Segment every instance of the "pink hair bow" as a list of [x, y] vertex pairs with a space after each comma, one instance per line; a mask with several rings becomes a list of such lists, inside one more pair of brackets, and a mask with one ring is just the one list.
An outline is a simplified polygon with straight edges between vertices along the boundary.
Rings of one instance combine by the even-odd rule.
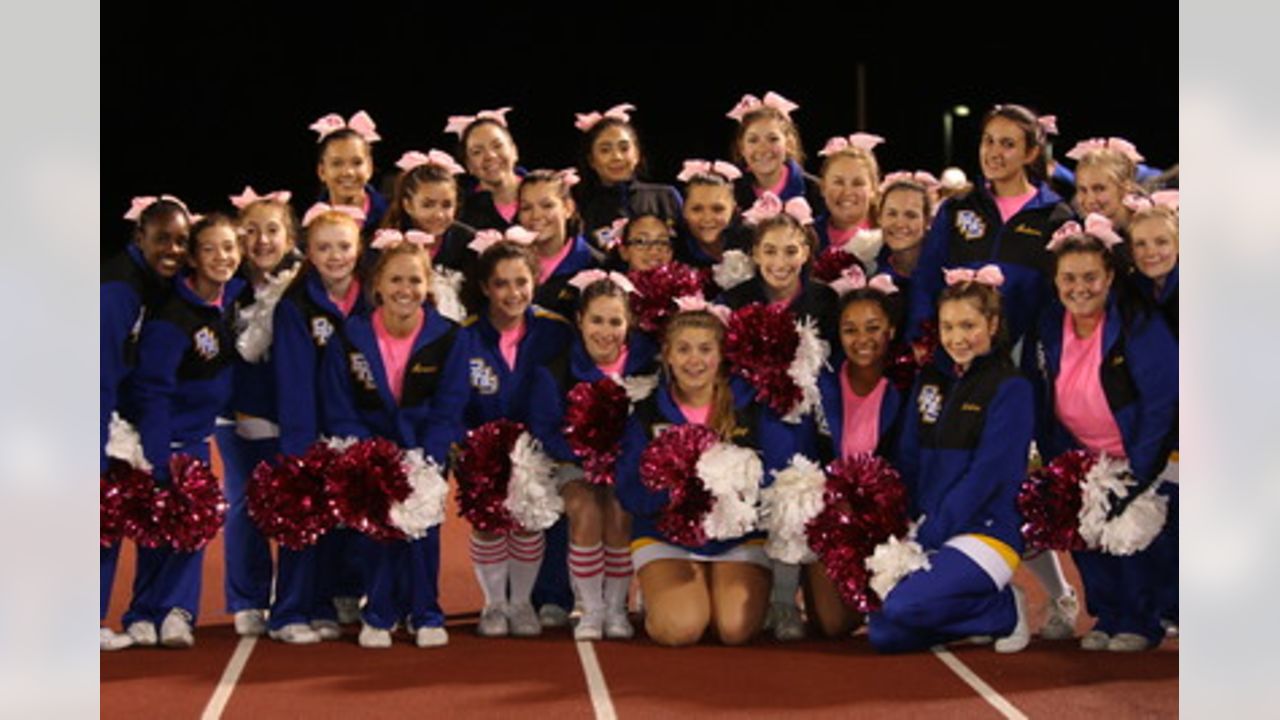
[[157, 201], [163, 200], [175, 203], [179, 206], [190, 216], [192, 215], [189, 209], [185, 203], [175, 196], [167, 194], [163, 194], [159, 196], [138, 196], [131, 199], [131, 204], [130, 208], [123, 217], [127, 220], [134, 221], [138, 221], [145, 210]]
[[607, 248], [611, 249], [621, 244], [624, 238], [625, 228], [629, 221], [625, 216], [614, 220], [608, 229], [600, 231], [600, 234], [604, 243]]
[[945, 283], [949, 286], [964, 282], [975, 282], [993, 287], [1003, 286], [1005, 279], [1002, 272], [998, 266], [993, 264], [987, 264], [976, 270], [969, 268], [957, 268], [943, 269]]
[[851, 147], [870, 152], [877, 146], [885, 142], [884, 137], [868, 133], [858, 132], [846, 137], [833, 137], [828, 140], [824, 148], [818, 152], [819, 156], [828, 156], [846, 150]]
[[882, 273], [875, 276], [868, 280], [860, 266], [853, 265], [843, 271], [840, 277], [830, 283], [829, 287], [839, 295], [843, 296], [849, 292], [868, 286], [884, 295], [896, 294], [899, 290], [889, 275]]
[[1152, 202], [1156, 205], [1166, 207], [1176, 212], [1180, 210], [1180, 193], [1176, 188], [1171, 190], [1163, 190], [1152, 193], [1151, 198]]
[[426, 248], [435, 243], [435, 236], [418, 230], [410, 230], [404, 233], [395, 229], [386, 228], [377, 230], [370, 245], [372, 249], [384, 249], [397, 246], [404, 242]]
[[886, 175], [880, 187], [881, 191], [898, 182], [914, 182], [919, 184], [930, 190], [940, 187], [940, 181], [933, 175], [926, 171], [918, 170], [914, 172], [906, 171], [898, 171], [892, 172]]
[[505, 128], [509, 126], [505, 117], [513, 108], [508, 106], [493, 110], [483, 110], [472, 116], [463, 115], [449, 116], [444, 132], [457, 134], [461, 138], [469, 126], [478, 120], [490, 120]]
[[1141, 162], [1144, 158], [1132, 143], [1122, 138], [1114, 137], [1107, 138], [1094, 138], [1078, 142], [1071, 150], [1066, 153], [1066, 157], [1078, 161], [1088, 152], [1105, 149], [1114, 150], [1124, 155], [1135, 163]]
[[696, 159], [690, 159], [683, 162], [683, 167], [676, 179], [681, 182], [687, 182], [698, 174], [718, 174], [732, 182], [742, 177], [742, 173], [736, 166], [731, 163], [719, 160], [711, 161]]
[[1132, 212], [1136, 212], [1153, 207], [1153, 203], [1150, 197], [1137, 193], [1128, 193], [1122, 199], [1122, 204]]
[[732, 312], [729, 308], [723, 305], [708, 302], [704, 297], [696, 295], [686, 295], [673, 299], [679, 312], [690, 312], [705, 311], [717, 318], [724, 326], [728, 325]]
[[554, 173], [557, 180], [561, 182], [565, 189], [571, 188], [582, 182], [575, 168], [567, 168]]
[[365, 215], [362, 209], [353, 206], [337, 205], [331, 205], [327, 203], [317, 202], [310, 207], [303, 216], [302, 223], [303, 228], [309, 226], [311, 222], [321, 215], [331, 211], [335, 211], [343, 213], [353, 218], [359, 223], [365, 222]]
[[1057, 125], [1057, 119], [1056, 115], [1042, 115], [1037, 120], [1038, 123], [1047, 135], [1058, 135], [1059, 131]]
[[357, 133], [367, 141], [371, 143], [381, 139], [377, 133], [375, 123], [365, 110], [359, 110], [348, 121], [344, 121], [342, 117], [335, 113], [331, 113], [319, 119], [310, 125], [310, 129], [316, 131], [319, 135], [317, 142], [321, 142], [329, 135], [340, 130], [349, 129]]
[[803, 225], [813, 224], [812, 209], [803, 197], [795, 197], [783, 203], [773, 192], [764, 192], [748, 211], [743, 212], [743, 217], [746, 222], [752, 225], [758, 224], [764, 220], [782, 213], [789, 215]]
[[1110, 250], [1116, 245], [1122, 243], [1123, 239], [1116, 233], [1110, 220], [1100, 213], [1091, 213], [1086, 217], [1084, 227], [1074, 221], [1068, 221], [1056, 230], [1046, 248], [1050, 252], [1056, 252], [1068, 238], [1078, 235], [1087, 235], [1095, 238], [1101, 242], [1106, 249]]
[[611, 118], [627, 124], [630, 119], [629, 113], [636, 110], [635, 106], [629, 103], [621, 103], [601, 113], [597, 112], [591, 112], [583, 114], [576, 114], [575, 127], [583, 132], [588, 132], [597, 124], [605, 118]]
[[578, 273], [569, 280], [569, 284], [575, 287], [580, 291], [584, 291], [587, 287], [596, 282], [606, 280], [612, 282], [628, 294], [636, 292], [636, 288], [626, 276], [616, 271], [606, 271], [598, 269], [588, 269]]
[[762, 107], [771, 107], [777, 110], [785, 117], [789, 118], [791, 112], [799, 108], [800, 106], [774, 92], [768, 91], [762, 100], [751, 94], [747, 94], [725, 115], [741, 123], [746, 115]]
[[510, 226], [505, 232], [489, 229], [478, 231], [472, 241], [468, 244], [468, 248], [480, 255], [494, 245], [505, 240], [526, 246], [531, 244], [537, 239], [538, 234], [518, 225]]
[[286, 190], [278, 190], [259, 196], [250, 185], [246, 185], [244, 191], [239, 195], [230, 196], [230, 201], [235, 208], [242, 210], [256, 202], [264, 200], [287, 204], [291, 198], [291, 192]]
[[404, 172], [409, 172], [423, 165], [432, 164], [440, 166], [452, 174], [456, 175], [466, 173], [465, 169], [455, 161], [451, 155], [436, 149], [431, 149], [425, 154], [418, 151], [406, 151], [395, 164]]

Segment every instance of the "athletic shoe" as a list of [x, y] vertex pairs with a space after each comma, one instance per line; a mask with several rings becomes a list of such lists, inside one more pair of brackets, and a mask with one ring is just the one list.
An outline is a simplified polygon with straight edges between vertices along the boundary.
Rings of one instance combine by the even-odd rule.
[[541, 628], [557, 628], [568, 627], [570, 622], [569, 614], [561, 606], [551, 603], [541, 605], [537, 615]]
[[264, 610], [258, 609], [235, 611], [234, 618], [234, 625], [236, 633], [241, 636], [260, 636], [267, 632], [266, 614]]
[[310, 624], [311, 629], [315, 631], [319, 637], [321, 641], [331, 641], [340, 639], [342, 634], [340, 626], [335, 620], [313, 620]]
[[1015, 601], [1017, 619], [1014, 629], [1009, 635], [997, 639], [994, 644], [994, 650], [998, 653], [1006, 654], [1019, 652], [1026, 648], [1029, 643], [1031, 635], [1027, 619], [1025, 595], [1017, 586], [1011, 586]]
[[602, 639], [604, 631], [603, 627], [605, 619], [605, 612], [601, 609], [585, 612], [581, 615], [573, 631], [574, 639], [578, 641], [597, 641]]
[[156, 646], [158, 642], [157, 630], [154, 623], [149, 621], [135, 621], [129, 625], [126, 632], [137, 646], [148, 647]]
[[805, 630], [799, 609], [796, 605], [785, 603], [772, 603], [767, 613], [766, 624], [771, 629], [776, 640], [784, 642], [802, 640], [805, 636]]
[[448, 645], [448, 634], [445, 628], [441, 627], [423, 627], [417, 629], [415, 633], [415, 641], [418, 648], [429, 648], [442, 647]]
[[109, 628], [104, 627], [100, 627], [100, 651], [115, 651], [127, 648], [135, 644], [135, 639], [126, 633], [117, 633]]
[[1144, 636], [1132, 633], [1125, 633], [1121, 632], [1111, 637], [1106, 647], [1107, 650], [1113, 652], [1137, 652], [1145, 650], [1150, 646], [1149, 642]]
[[321, 642], [321, 635], [309, 625], [302, 623], [290, 623], [277, 630], [270, 630], [268, 634], [271, 639], [280, 641], [289, 644], [312, 644]]
[[483, 607], [476, 631], [478, 635], [485, 637], [506, 637], [509, 633], [509, 625], [507, 613], [502, 602]]
[[1074, 636], [1076, 622], [1080, 608], [1078, 599], [1074, 588], [1067, 587], [1067, 592], [1051, 601], [1048, 606], [1048, 616], [1039, 634], [1042, 638], [1053, 640], [1069, 639]]
[[360, 647], [370, 649], [377, 649], [390, 648], [392, 644], [392, 638], [390, 630], [376, 628], [367, 624], [362, 624], [362, 628], [358, 637], [358, 643]]
[[191, 648], [194, 644], [194, 635], [189, 614], [180, 608], [173, 608], [166, 616], [160, 628], [160, 642], [163, 646], [171, 648]]
[[1161, 625], [1165, 632], [1165, 638], [1177, 638], [1179, 635], [1179, 627], [1176, 621], [1165, 619], [1161, 621]]
[[625, 611], [607, 611], [605, 616], [604, 629], [604, 634], [606, 638], [613, 639], [631, 639], [634, 635], [634, 629]]
[[1109, 635], [1101, 631], [1093, 630], [1081, 638], [1080, 643], [1081, 648], [1088, 651], [1098, 651], [1107, 649], [1111, 638]]
[[530, 603], [509, 603], [506, 612], [509, 625], [510, 635], [518, 637], [532, 637], [540, 635], [543, 628], [539, 616], [534, 610]]
[[360, 609], [360, 599], [355, 597], [345, 596], [334, 597], [332, 601], [337, 613], [337, 621], [343, 625], [361, 622]]

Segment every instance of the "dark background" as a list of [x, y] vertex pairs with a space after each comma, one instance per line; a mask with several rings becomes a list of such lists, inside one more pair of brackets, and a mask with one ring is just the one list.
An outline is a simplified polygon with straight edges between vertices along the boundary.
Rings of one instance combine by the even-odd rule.
[[[251, 183], [259, 192], [290, 188], [301, 212], [317, 193], [314, 120], [330, 112], [369, 111], [384, 140], [374, 146], [377, 179], [408, 149], [456, 149], [456, 137], [442, 132], [447, 116], [512, 105], [509, 121], [526, 167], [562, 167], [576, 161], [581, 134], [573, 127], [573, 114], [632, 102], [653, 179], [670, 182], [685, 157], [726, 158], [735, 123], [724, 116], [743, 94], [774, 90], [801, 105], [795, 114], [812, 169], [826, 138], [863, 129], [888, 139], [876, 152], [883, 169], [942, 169], [942, 114], [959, 102], [974, 111], [954, 125], [954, 162], [975, 178], [979, 116], [995, 102], [1018, 102], [1059, 117], [1058, 157], [1080, 139], [1113, 134], [1131, 139], [1156, 168], [1178, 162], [1176, 19], [1168, 17], [1162, 30], [1151, 16], [1109, 8], [1095, 20], [1072, 20], [1052, 26], [1030, 12], [1036, 6], [956, 5], [941, 11], [919, 2], [892, 10], [789, 4], [705, 3], [639, 3], [580, 6], [532, 3], [509, 7], [472, 3], [450, 11], [444, 4], [391, 5], [393, 13], [368, 2], [343, 11], [314, 4], [307, 10], [131, 4], [109, 14], [102, 61], [103, 254], [126, 242], [130, 226], [120, 218], [133, 195], [173, 193], [199, 211], [230, 208], [227, 197]], [[857, 65], [864, 66], [866, 127], [858, 127]]]

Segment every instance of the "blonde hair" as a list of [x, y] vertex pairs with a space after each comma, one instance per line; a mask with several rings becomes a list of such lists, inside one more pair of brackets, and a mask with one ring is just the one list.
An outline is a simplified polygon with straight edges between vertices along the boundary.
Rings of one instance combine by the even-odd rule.
[[1077, 162], [1075, 170], [1077, 177], [1082, 168], [1096, 168], [1101, 171], [1120, 188], [1121, 196], [1138, 191], [1139, 187], [1136, 181], [1136, 165], [1127, 155], [1117, 150], [1109, 148], [1101, 148], [1087, 151]]
[[[737, 428], [732, 390], [729, 385], [729, 378], [722, 352], [721, 366], [718, 370], [713, 391], [711, 410], [708, 419], [708, 426], [726, 441], [733, 436], [733, 431]], [[720, 320], [705, 310], [679, 312], [671, 317], [663, 331], [662, 353], [664, 365], [676, 334], [686, 329], [712, 330], [718, 346], [723, 349], [725, 329]], [[669, 378], [671, 372], [667, 369]]]
[[435, 299], [430, 290], [430, 281], [433, 272], [430, 253], [426, 248], [406, 240], [381, 251], [370, 273], [370, 299], [375, 306], [381, 304], [381, 299], [377, 297], [376, 288], [379, 279], [392, 259], [401, 256], [411, 256], [417, 258], [421, 261], [427, 281], [428, 289], [428, 296], [434, 306]]
[[1155, 205], [1134, 212], [1129, 221], [1129, 228], [1133, 227], [1139, 222], [1153, 219], [1163, 222], [1171, 232], [1176, 243], [1179, 235], [1179, 213], [1171, 208], [1160, 205]]

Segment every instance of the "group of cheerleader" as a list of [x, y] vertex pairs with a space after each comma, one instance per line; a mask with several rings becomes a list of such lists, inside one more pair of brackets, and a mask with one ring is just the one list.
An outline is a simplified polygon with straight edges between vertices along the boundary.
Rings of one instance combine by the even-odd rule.
[[[1169, 506], [1163, 529], [1137, 552], [1074, 549], [1094, 627], [1079, 641], [1085, 650], [1135, 651], [1157, 646], [1177, 617], [1176, 455], [1178, 221], [1176, 195], [1137, 184], [1141, 155], [1122, 138], [1090, 139], [1073, 148], [1075, 197], [1070, 205], [1054, 189], [1046, 147], [1049, 124], [1021, 105], [996, 105], [982, 119], [980, 180], [964, 188], [944, 188], [924, 171], [881, 174], [873, 149], [884, 139], [863, 132], [826, 142], [817, 176], [809, 174], [789, 100], [746, 95], [727, 115], [738, 124], [732, 161], [688, 159], [675, 186], [642, 181], [643, 155], [630, 104], [576, 116], [584, 151], [576, 169], [525, 170], [504, 109], [448, 118], [459, 152], [404, 152], [388, 199], [373, 186], [376, 127], [366, 112], [317, 120], [319, 197], [298, 221], [289, 191], [232, 195], [235, 212], [197, 215], [171, 194], [134, 199], [132, 244], [102, 266], [100, 470], [126, 459], [165, 487], [179, 452], [207, 463], [214, 438], [224, 465], [226, 602], [238, 632], [298, 644], [338, 639], [343, 623], [359, 623], [359, 646], [381, 649], [402, 626], [420, 648], [448, 644], [439, 598], [440, 525], [391, 539], [340, 524], [311, 543], [271, 543], [249, 511], [251, 478], [304, 456], [331, 438], [383, 439], [419, 455], [456, 485], [460, 504], [508, 481], [462, 470], [473, 434], [502, 420], [519, 423], [548, 461], [551, 516], [534, 524], [512, 509], [471, 508], [470, 556], [484, 600], [476, 632], [485, 637], [529, 636], [572, 622], [576, 640], [632, 638], [632, 585], [647, 636], [658, 644], [747, 643], [766, 629], [780, 640], [848, 636], [863, 623], [876, 649], [896, 653], [969, 638], [1015, 653], [1031, 639], [1024, 593], [1011, 581], [1023, 561], [1050, 597], [1044, 638], [1074, 637], [1079, 602], [1054, 553], [1028, 546], [1017, 498], [1032, 466], [1077, 449], [1127, 462], [1127, 471], [1105, 496], [1106, 521], [1117, 521], [1139, 497], [1160, 496]], [[752, 484], [736, 493], [751, 500], [791, 469], [878, 457], [899, 476], [911, 530], [892, 542], [919, 548], [918, 560], [862, 607], [841, 590], [850, 583], [820, 556], [772, 558], [764, 522], [708, 524], [679, 515], [698, 492], [656, 484], [677, 440], [702, 443], [696, 474]], [[141, 543], [123, 633], [100, 627], [102, 650], [139, 646], [191, 647], [199, 608], [202, 550]], [[576, 438], [605, 431], [579, 423], [582, 402], [606, 380], [626, 391], [615, 434], [590, 453]], [[770, 342], [768, 319], [781, 317], [800, 337], [792, 369], [753, 374], [741, 348]], [[100, 611], [105, 619], [121, 541], [103, 538]], [[736, 465], [712, 471], [711, 443]], [[123, 452], [118, 441], [132, 427], [141, 452]], [[715, 490], [723, 512], [735, 498]]]

